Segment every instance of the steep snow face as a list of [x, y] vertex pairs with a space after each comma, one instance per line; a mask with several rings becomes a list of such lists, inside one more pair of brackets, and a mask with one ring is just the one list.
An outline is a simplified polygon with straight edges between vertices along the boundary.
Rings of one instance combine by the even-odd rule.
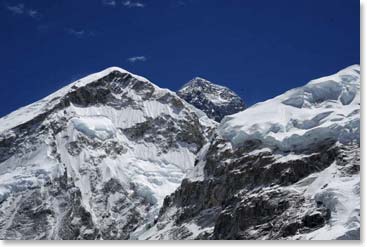
[[232, 144], [236, 146], [241, 145], [249, 140], [258, 140], [269, 146], [277, 147], [283, 150], [301, 150], [314, 143], [327, 139], [333, 139], [345, 144], [353, 140], [359, 140], [360, 98], [360, 68], [357, 64], [342, 70], [334, 75], [321, 78], [310, 82], [305, 86], [291, 90], [273, 99], [254, 105], [246, 110], [231, 116], [225, 118], [218, 130], [221, 136], [231, 141]]
[[202, 78], [197, 77], [193, 79], [186, 84], [179, 90], [177, 94], [182, 98], [199, 109], [203, 111], [211, 118], [219, 122], [224, 116], [229, 115], [236, 113], [245, 109], [244, 101], [235, 93], [231, 90], [227, 88], [210, 82]]
[[0, 239], [128, 239], [137, 227], [153, 221], [165, 196], [173, 192], [179, 185], [184, 177], [193, 169], [196, 155], [207, 142], [210, 133], [217, 124], [203, 113], [182, 100], [169, 90], [159, 88], [146, 79], [115, 67], [113, 67], [81, 79], [45, 98], [29, 106], [24, 107], [0, 119]]
[[195, 168], [176, 191], [165, 199], [156, 224], [139, 237], [143, 239], [257, 239], [305, 239], [310, 240], [329, 239], [360, 239], [360, 233], [360, 112], [360, 85], [359, 66], [351, 66], [331, 76], [314, 80], [303, 87], [291, 90], [275, 98], [256, 105], [239, 113], [225, 117], [219, 125], [209, 144], [205, 145], [198, 154]]

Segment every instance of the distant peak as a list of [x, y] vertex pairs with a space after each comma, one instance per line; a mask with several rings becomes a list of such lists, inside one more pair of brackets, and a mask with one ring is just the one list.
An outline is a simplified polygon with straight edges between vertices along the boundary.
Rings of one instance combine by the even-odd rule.
[[182, 86], [180, 90], [184, 90], [186, 88], [195, 88], [199, 89], [202, 87], [209, 87], [222, 88], [226, 88], [222, 86], [214, 83], [204, 78], [200, 77], [195, 77], [188, 82]]
[[196, 77], [191, 80], [193, 81], [205, 81], [210, 82], [206, 79], [201, 77]]
[[220, 122], [224, 116], [236, 113], [245, 109], [245, 105], [243, 101], [235, 92], [228, 88], [211, 82], [203, 78], [199, 77], [195, 77], [187, 83], [178, 91], [178, 95], [185, 100], [199, 109], [206, 113], [208, 117]]

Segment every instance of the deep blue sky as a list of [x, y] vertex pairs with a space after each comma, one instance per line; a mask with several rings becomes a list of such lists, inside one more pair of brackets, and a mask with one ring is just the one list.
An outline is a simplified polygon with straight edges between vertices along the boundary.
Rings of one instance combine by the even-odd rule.
[[[302, 85], [311, 79], [330, 74], [352, 64], [359, 63], [359, 0], [167, 0], [80, 0], [76, 1], [66, 0], [41, 1], [36, 0], [7, 0], [0, 2], [0, 32], [1, 36], [0, 55], [0, 117], [20, 107], [36, 101], [78, 78], [111, 66], [118, 66], [145, 77], [160, 86], [176, 90], [187, 81], [196, 76], [200, 76], [212, 81], [229, 87], [238, 93], [248, 105], [271, 98], [291, 88]], [[128, 59], [132, 57], [145, 57], [134, 62]]]

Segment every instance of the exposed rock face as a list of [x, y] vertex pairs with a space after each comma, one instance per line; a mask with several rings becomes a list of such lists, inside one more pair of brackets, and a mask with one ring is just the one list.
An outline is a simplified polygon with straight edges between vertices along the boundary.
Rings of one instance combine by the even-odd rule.
[[235, 93], [231, 90], [227, 88], [210, 82], [202, 78], [197, 77], [190, 81], [181, 88], [177, 93], [180, 97], [204, 112], [211, 118], [219, 122], [223, 119], [224, 116], [229, 115], [236, 113], [245, 109], [245, 105], [242, 99]]
[[133, 75], [119, 68], [111, 68], [80, 80], [42, 100], [0, 119], [0, 239], [129, 239], [135, 230], [154, 219], [165, 196], [173, 191], [179, 185], [185, 174], [193, 168], [196, 154], [206, 142], [210, 131], [215, 127], [215, 123], [171, 92], [159, 88], [144, 78]]
[[[221, 147], [223, 142], [215, 142], [208, 152], [206, 163], [204, 169], [205, 179], [201, 181], [192, 181], [185, 179], [178, 190], [173, 194], [165, 199], [157, 225], [145, 237], [157, 239], [170, 239], [174, 233], [190, 229], [185, 235], [190, 239], [309, 239], [314, 235], [322, 238], [323, 231], [334, 225], [343, 212], [338, 212], [336, 208], [341, 207], [345, 197], [350, 197], [354, 200], [359, 200], [359, 173], [359, 145], [343, 146], [333, 143], [317, 146], [319, 151], [302, 158], [303, 154], [294, 160], [284, 161], [276, 159], [272, 152], [267, 151], [249, 154], [240, 150], [231, 151]], [[351, 182], [349, 195], [338, 195], [340, 189], [328, 188], [328, 180], [334, 177], [339, 177], [340, 186], [346, 186], [341, 181], [345, 180]], [[359, 208], [351, 208], [348, 212], [350, 218], [346, 223], [355, 231], [359, 231]], [[308, 188], [319, 186], [316, 194], [307, 193]], [[337, 237], [341, 238], [346, 234], [342, 231]]]

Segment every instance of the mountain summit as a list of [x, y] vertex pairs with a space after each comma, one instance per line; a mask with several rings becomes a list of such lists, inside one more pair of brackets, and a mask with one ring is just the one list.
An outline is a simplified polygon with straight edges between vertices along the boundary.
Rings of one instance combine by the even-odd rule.
[[242, 99], [238, 95], [228, 88], [213, 83], [205, 79], [198, 77], [196, 77], [184, 85], [177, 93], [180, 97], [204, 112], [211, 118], [218, 122], [220, 122], [224, 116], [229, 115], [236, 113], [245, 109], [245, 105]]

